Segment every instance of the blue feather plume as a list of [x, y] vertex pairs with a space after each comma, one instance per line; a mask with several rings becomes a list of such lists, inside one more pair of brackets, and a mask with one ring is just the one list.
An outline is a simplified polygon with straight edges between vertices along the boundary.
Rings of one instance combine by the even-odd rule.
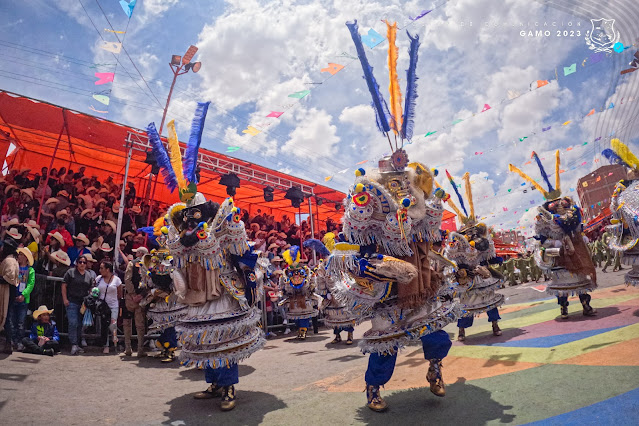
[[373, 69], [370, 65], [367, 59], [362, 41], [358, 31], [357, 19], [353, 22], [347, 22], [346, 25], [350, 32], [357, 51], [358, 56], [364, 73], [364, 79], [366, 80], [368, 88], [371, 94], [374, 108], [376, 112], [378, 128], [383, 132], [389, 132], [390, 130], [389, 120], [390, 114], [388, 107], [382, 95], [379, 90], [379, 86], [373, 74]]
[[554, 190], [552, 185], [544, 168], [537, 154], [533, 150], [532, 156], [535, 160], [540, 170], [540, 172], [549, 189], [549, 192], [552, 192]]
[[304, 240], [303, 246], [306, 248], [310, 247], [311, 249], [321, 256], [329, 256], [330, 254], [329, 250], [326, 247], [320, 240], [316, 239], [309, 239], [305, 241]]
[[160, 169], [164, 178], [164, 181], [169, 190], [172, 192], [177, 188], [178, 184], [176, 176], [170, 161], [169, 156], [164, 146], [156, 129], [154, 121], [148, 125], [147, 130], [148, 140], [152, 147], [156, 162]]
[[409, 140], [412, 138], [413, 133], [414, 121], [417, 93], [417, 82], [418, 78], [416, 74], [418, 58], [418, 51], [420, 43], [418, 35], [412, 36], [407, 32], [407, 34], [410, 40], [409, 55], [409, 67], [406, 72], [407, 74], [407, 82], [405, 92], [405, 99], [404, 112], [401, 133], [403, 138]]
[[609, 148], [608, 148], [603, 151], [602, 150], [602, 155], [608, 159], [611, 164], [620, 164], [628, 168], [632, 168], [627, 163], [623, 161], [619, 155], [613, 150]]
[[192, 122], [190, 136], [186, 148], [183, 160], [184, 178], [191, 183], [198, 183], [197, 180], [196, 171], [198, 160], [198, 154], [201, 142], [204, 124], [210, 102], [199, 102]]
[[153, 226], [149, 226], [147, 227], [143, 227], [137, 228], [136, 232], [142, 232], [147, 235], [148, 240], [154, 243], [155, 243], [157, 238], [154, 234], [154, 228]]

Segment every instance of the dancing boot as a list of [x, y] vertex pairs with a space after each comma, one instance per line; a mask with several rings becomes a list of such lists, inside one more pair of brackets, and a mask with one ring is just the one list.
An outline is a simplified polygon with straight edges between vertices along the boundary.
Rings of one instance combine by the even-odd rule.
[[346, 343], [348, 345], [352, 345], [353, 343], [353, 332], [348, 332]]
[[493, 335], [496, 336], [501, 336], [502, 334], [502, 332], [499, 326], [497, 321], [493, 321], [492, 324]]
[[563, 319], [567, 319], [568, 317], [568, 307], [566, 306], [561, 306], [561, 318]]
[[440, 397], [445, 397], [445, 384], [443, 380], [441, 369], [442, 365], [441, 359], [431, 359], [429, 368], [426, 378], [430, 384], [430, 389], [433, 394]]
[[306, 327], [300, 327], [298, 333], [298, 339], [303, 340], [305, 340], [306, 339], [307, 329]]
[[229, 411], [235, 408], [236, 402], [235, 390], [233, 385], [229, 386], [222, 387], [222, 398], [220, 407], [222, 411]]
[[207, 389], [201, 392], [194, 394], [194, 399], [211, 399], [213, 398], [222, 396], [222, 387], [220, 387], [215, 384], [211, 384]]
[[366, 386], [367, 403], [367, 407], [372, 410], [378, 412], [385, 411], [388, 407], [387, 403], [383, 400], [380, 394], [379, 386], [367, 385]]
[[583, 311], [583, 315], [586, 316], [593, 316], [597, 314], [597, 310], [590, 306], [589, 301], [583, 301], [582, 303]]
[[465, 334], [465, 328], [463, 328], [459, 327], [458, 337], [457, 340], [460, 341], [464, 341], [466, 337]]
[[335, 338], [329, 343], [334, 344], [336, 344], [341, 342], [342, 341], [341, 336], [338, 332], [335, 336]]
[[164, 363], [169, 363], [174, 361], [175, 359], [175, 352], [176, 348], [169, 348], [171, 349], [167, 349], [167, 356], [160, 361]]

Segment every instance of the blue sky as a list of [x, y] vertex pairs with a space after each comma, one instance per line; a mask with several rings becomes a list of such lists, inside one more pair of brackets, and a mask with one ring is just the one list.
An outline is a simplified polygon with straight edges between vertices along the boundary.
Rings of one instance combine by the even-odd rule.
[[[341, 54], [354, 55], [354, 48], [344, 21], [358, 19], [361, 34], [371, 28], [385, 36], [385, 18], [421, 37], [415, 137], [407, 149], [411, 160], [449, 170], [459, 182], [464, 171], [470, 171], [477, 211], [493, 226], [506, 228], [532, 224], [533, 210], [525, 211], [542, 198], [506, 169], [510, 161], [537, 179], [539, 170], [526, 164], [533, 149], [544, 159], [548, 173], [554, 171], [550, 156], [556, 148], [562, 149], [562, 186], [567, 194], [578, 178], [604, 164], [592, 162], [608, 146], [611, 132], [636, 148], [638, 126], [627, 112], [637, 104], [620, 104], [636, 74], [619, 77], [636, 47], [592, 65], [581, 62], [592, 53], [584, 40], [591, 21], [528, 0], [506, 0], [497, 8], [493, 0], [425, 1], [238, 1], [138, 0], [130, 22], [116, 0], [31, 1], [0, 4], [0, 50], [6, 58], [0, 66], [0, 88], [141, 128], [153, 121], [159, 124], [172, 75], [168, 66], [171, 54], [181, 54], [192, 44], [198, 45], [202, 70], [179, 78], [167, 119], [175, 119], [181, 139], [185, 138], [196, 101], [212, 100], [202, 146], [223, 153], [230, 146], [241, 147], [231, 155], [347, 191], [358, 162], [369, 160], [363, 167], [370, 167], [389, 148], [385, 138], [377, 130], [359, 63]], [[386, 42], [366, 51], [383, 91], [387, 96]], [[100, 40], [116, 41], [107, 21], [117, 30], [127, 30], [123, 43], [131, 59], [123, 52], [116, 57], [98, 47]], [[407, 65], [407, 38], [404, 30], [398, 32], [400, 85]], [[113, 84], [94, 86], [95, 72], [116, 72]], [[521, 30], [549, 29], [549, 37], [520, 36]], [[109, 89], [110, 105], [105, 107], [90, 96]], [[319, 71], [331, 62], [346, 66], [334, 76]], [[531, 81], [555, 79], [555, 68], [560, 79], [530, 92]], [[638, 34], [620, 30], [620, 42], [631, 46]], [[616, 108], [582, 119], [589, 110], [612, 103]], [[255, 137], [242, 133], [242, 129], [272, 123]], [[312, 92], [298, 102], [287, 95], [307, 88]], [[426, 9], [435, 10], [412, 24], [408, 18]], [[577, 62], [577, 72], [564, 78], [562, 68]], [[515, 100], [503, 102], [509, 89], [523, 94]], [[590, 17], [622, 20], [603, 8], [600, 15]], [[286, 110], [280, 118], [265, 118], [270, 112]], [[492, 109], [472, 117], [487, 103]], [[89, 107], [108, 110], [107, 114], [94, 113]], [[451, 186], [440, 177], [440, 183], [449, 191]], [[565, 151], [588, 140], [590, 144]], [[455, 119], [465, 120], [450, 127]]]

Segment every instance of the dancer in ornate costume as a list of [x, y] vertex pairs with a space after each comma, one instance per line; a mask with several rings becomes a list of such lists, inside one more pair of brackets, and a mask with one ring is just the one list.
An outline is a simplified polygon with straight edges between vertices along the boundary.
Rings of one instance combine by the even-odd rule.
[[[441, 239], [440, 228], [443, 209], [441, 200], [446, 194], [441, 188], [433, 192], [433, 177], [430, 170], [419, 163], [408, 164], [406, 152], [402, 149], [404, 140], [411, 140], [416, 93], [416, 70], [419, 42], [417, 37], [410, 36], [410, 63], [407, 75], [405, 111], [402, 116], [398, 78], [396, 70], [397, 50], [395, 45], [396, 25], [388, 24], [390, 85], [390, 113], [380, 92], [367, 60], [356, 22], [346, 24], [350, 31], [372, 96], [378, 125], [391, 145], [393, 154], [379, 161], [379, 169], [367, 173], [361, 168], [356, 172], [357, 178], [346, 199], [343, 229], [346, 239], [352, 244], [338, 243], [327, 264], [328, 271], [336, 276], [336, 296], [360, 318], [372, 318], [372, 328], [365, 333], [359, 345], [364, 353], [370, 353], [368, 368], [365, 376], [368, 407], [376, 412], [387, 409], [387, 403], [381, 398], [379, 388], [389, 381], [395, 368], [397, 351], [411, 341], [421, 339], [425, 357], [430, 363], [427, 378], [432, 392], [438, 396], [445, 396], [445, 386], [442, 374], [442, 360], [447, 354], [452, 344], [448, 335], [442, 328], [459, 317], [461, 310], [451, 299], [441, 300], [437, 297], [442, 285], [442, 276], [430, 268], [429, 257], [430, 241]], [[395, 134], [395, 147], [390, 140], [391, 128]]]
[[155, 222], [154, 227], [142, 228], [142, 231], [147, 232], [153, 235], [160, 248], [152, 251], [141, 258], [140, 267], [141, 274], [146, 277], [145, 284], [150, 290], [147, 296], [140, 304], [147, 307], [147, 316], [153, 321], [148, 330], [162, 333], [156, 342], [160, 352], [159, 357], [164, 362], [174, 362], [177, 345], [177, 336], [175, 327], [180, 318], [186, 314], [187, 305], [179, 302], [177, 294], [185, 294], [185, 283], [182, 275], [174, 272], [173, 259], [166, 246], [166, 242], [168, 234], [168, 229], [164, 216]]
[[611, 163], [624, 165], [628, 170], [628, 179], [622, 180], [617, 184], [611, 198], [610, 208], [613, 217], [605, 235], [610, 235], [608, 246], [615, 254], [615, 259], [620, 256], [622, 264], [631, 266], [631, 270], [624, 276], [626, 285], [639, 286], [639, 228], [639, 222], [637, 218], [637, 212], [639, 208], [639, 159], [618, 139], [611, 139], [612, 149], [606, 149], [602, 153]]
[[309, 239], [304, 242], [304, 247], [311, 247], [318, 255], [322, 257], [313, 272], [313, 279], [316, 283], [315, 287], [317, 294], [323, 298], [320, 308], [324, 316], [324, 324], [329, 327], [332, 327], [335, 337], [331, 343], [336, 344], [342, 342], [341, 333], [344, 330], [347, 334], [347, 338], [345, 343], [348, 345], [353, 345], [353, 335], [354, 329], [357, 319], [347, 308], [344, 304], [339, 302], [333, 294], [334, 281], [325, 268], [325, 257], [329, 256], [332, 250], [334, 250], [336, 242], [334, 233], [330, 232], [325, 234], [322, 242], [315, 239]]
[[555, 155], [555, 189], [551, 184], [540, 160], [536, 153], [532, 154], [548, 187], [548, 192], [533, 179], [511, 164], [509, 166], [509, 171], [517, 173], [542, 193], [547, 201], [538, 208], [539, 213], [535, 221], [536, 238], [540, 241], [540, 247], [535, 253], [535, 259], [542, 270], [548, 273], [551, 279], [546, 288], [547, 293], [557, 296], [561, 311], [561, 318], [568, 319], [568, 296], [573, 295], [578, 295], [583, 308], [583, 315], [591, 316], [596, 314], [596, 310], [590, 306], [591, 297], [588, 293], [596, 288], [596, 271], [586, 244], [581, 236], [582, 222], [581, 210], [569, 196], [561, 197], [560, 180], [560, 162], [559, 149]]
[[247, 358], [266, 342], [259, 326], [261, 315], [255, 304], [259, 290], [253, 268], [258, 257], [250, 252], [239, 208], [234, 206], [232, 198], [227, 198], [221, 205], [207, 200], [195, 187], [198, 181], [197, 156], [206, 113], [209, 103], [199, 103], [194, 119], [183, 165], [173, 122], [169, 122], [169, 157], [152, 122], [147, 129], [154, 154], [170, 189], [179, 188], [181, 202], [171, 206], [166, 216], [167, 247], [175, 265], [174, 280], [181, 275], [185, 283], [184, 292], [176, 291], [179, 302], [188, 305], [186, 312], [180, 319], [176, 328], [182, 348], [179, 358], [183, 365], [204, 368], [206, 381], [211, 384], [206, 390], [195, 395], [195, 399], [207, 399], [221, 396], [221, 410], [228, 411], [235, 407], [235, 384], [239, 383], [237, 362]]
[[492, 323], [493, 335], [498, 336], [502, 334], [498, 324], [500, 318], [498, 309], [504, 302], [504, 296], [496, 292], [504, 276], [490, 265], [499, 264], [503, 261], [496, 256], [494, 244], [484, 223], [477, 223], [475, 214], [469, 173], [465, 173], [463, 177], [470, 214], [467, 213], [464, 201], [451, 175], [445, 171], [457, 195], [463, 212], [448, 198], [447, 202], [456, 213], [463, 226], [459, 232], [453, 232], [449, 233], [444, 254], [448, 259], [457, 263], [456, 275], [461, 304], [466, 314], [456, 322], [459, 329], [458, 340], [465, 341], [465, 329], [473, 325], [474, 317], [485, 311], [488, 316], [488, 321]]
[[304, 340], [306, 337], [308, 329], [311, 325], [311, 318], [318, 316], [318, 310], [315, 304], [314, 297], [314, 281], [312, 278], [312, 272], [306, 264], [301, 263], [301, 251], [299, 246], [292, 246], [281, 255], [288, 265], [280, 279], [280, 285], [284, 297], [279, 305], [284, 306], [286, 313], [286, 318], [290, 320], [292, 319], [296, 322], [298, 329], [298, 334], [297, 339]]

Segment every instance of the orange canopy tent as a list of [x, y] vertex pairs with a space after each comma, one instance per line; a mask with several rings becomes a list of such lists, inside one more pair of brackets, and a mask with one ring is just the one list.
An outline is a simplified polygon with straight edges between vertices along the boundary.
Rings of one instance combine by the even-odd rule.
[[[6, 161], [10, 169], [27, 168], [39, 173], [41, 167], [49, 167], [53, 156], [52, 168], [78, 169], [81, 165], [87, 168], [85, 175], [97, 175], [101, 181], [112, 175], [116, 182], [123, 182], [127, 155], [130, 149], [131, 159], [127, 181], [135, 183], [139, 197], [151, 189], [149, 180], [150, 166], [144, 162], [149, 147], [145, 131], [5, 91], [0, 91], [0, 157]], [[227, 198], [226, 187], [219, 184], [220, 176], [234, 172], [240, 179], [241, 183], [234, 198], [237, 205], [255, 215], [259, 210], [279, 218], [286, 213], [290, 217], [297, 213], [306, 214], [311, 210], [315, 225], [330, 218], [336, 223], [343, 213], [342, 201], [346, 195], [342, 192], [254, 164], [200, 148], [201, 179], [197, 189], [209, 199], [220, 202]], [[166, 204], [172, 204], [179, 201], [177, 191], [171, 194], [160, 179], [154, 192], [153, 199]], [[284, 198], [286, 189], [297, 186], [306, 194], [311, 196], [304, 201], [299, 209], [292, 206], [291, 201]], [[263, 189], [268, 186], [275, 188], [273, 201], [265, 202]], [[7, 155], [11, 143], [17, 148]]]

